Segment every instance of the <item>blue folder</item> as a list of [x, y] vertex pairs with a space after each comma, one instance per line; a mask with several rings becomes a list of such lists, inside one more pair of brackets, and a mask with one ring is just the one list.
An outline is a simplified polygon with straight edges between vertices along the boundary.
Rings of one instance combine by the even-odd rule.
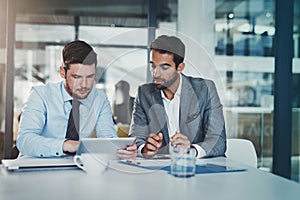
[[[199, 164], [196, 165], [195, 174], [215, 173], [236, 172], [240, 172], [245, 171], [247, 170], [244, 168], [239, 168], [226, 166], [214, 164], [206, 163], [207, 164], [203, 164], [199, 165]], [[153, 170], [163, 170], [168, 172], [169, 174], [171, 169], [170, 165], [164, 166], [145, 166], [138, 164], [140, 163], [129, 161], [118, 161], [122, 163], [139, 167], [146, 169]]]

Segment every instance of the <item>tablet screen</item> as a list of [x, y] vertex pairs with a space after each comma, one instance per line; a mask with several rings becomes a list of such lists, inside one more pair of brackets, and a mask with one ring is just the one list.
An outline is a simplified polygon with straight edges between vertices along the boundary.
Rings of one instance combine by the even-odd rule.
[[116, 154], [117, 150], [126, 148], [126, 147], [131, 145], [135, 142], [135, 138], [134, 137], [130, 137], [128, 138], [83, 138], [80, 140], [80, 144], [78, 149], [77, 154], [86, 153], [99, 153], [112, 154]]

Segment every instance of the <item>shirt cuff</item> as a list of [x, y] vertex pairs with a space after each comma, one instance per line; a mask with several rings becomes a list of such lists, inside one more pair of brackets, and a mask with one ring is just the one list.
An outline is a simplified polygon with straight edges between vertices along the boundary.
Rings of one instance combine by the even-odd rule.
[[53, 144], [53, 145], [51, 149], [55, 150], [54, 151], [50, 153], [58, 157], [65, 155], [66, 155], [63, 151], [63, 145], [66, 140], [67, 139], [62, 139], [64, 140], [60, 140], [54, 143]]
[[145, 145], [146, 144], [143, 144], [139, 146], [138, 149], [138, 156], [143, 157], [142, 150]]
[[192, 146], [196, 149], [197, 153], [197, 154], [196, 158], [200, 158], [205, 156], [206, 154], [205, 150], [201, 147], [199, 146], [201, 145], [196, 144], [192, 144]]

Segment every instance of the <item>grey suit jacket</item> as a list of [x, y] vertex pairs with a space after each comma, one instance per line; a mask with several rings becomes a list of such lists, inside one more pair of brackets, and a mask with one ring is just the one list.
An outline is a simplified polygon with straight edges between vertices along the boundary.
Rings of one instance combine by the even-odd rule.
[[[199, 78], [188, 77], [182, 74], [182, 88], [180, 100], [180, 111], [179, 122], [180, 132], [188, 137], [191, 143], [200, 145], [206, 151], [206, 157], [220, 156], [224, 156], [226, 148], [226, 135], [224, 118], [223, 113], [223, 108], [216, 90], [215, 85], [212, 81]], [[156, 89], [155, 84], [151, 83], [140, 86], [135, 101], [129, 135], [137, 137], [137, 146], [144, 144], [150, 133], [163, 133], [163, 144], [158, 153], [168, 153], [169, 137], [167, 123], [167, 116], [164, 107], [160, 90]]]

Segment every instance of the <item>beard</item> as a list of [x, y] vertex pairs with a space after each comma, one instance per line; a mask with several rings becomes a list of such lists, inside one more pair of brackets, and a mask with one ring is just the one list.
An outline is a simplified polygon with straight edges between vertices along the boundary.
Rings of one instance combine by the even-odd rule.
[[[91, 91], [92, 90], [86, 87], [73, 90], [71, 88], [67, 82], [64, 82], [67, 84], [65, 84], [67, 92], [74, 98], [77, 99], [83, 99], [87, 97]], [[87, 91], [87, 95], [86, 93], [84, 96], [76, 94], [76, 91], [80, 92], [81, 91]]]
[[175, 72], [173, 76], [170, 80], [166, 81], [165, 79], [155, 78], [153, 78], [153, 82], [155, 82], [155, 80], [159, 80], [165, 82], [162, 84], [156, 84], [154, 83], [157, 89], [162, 90], [167, 89], [178, 79], [179, 75], [179, 74]]

